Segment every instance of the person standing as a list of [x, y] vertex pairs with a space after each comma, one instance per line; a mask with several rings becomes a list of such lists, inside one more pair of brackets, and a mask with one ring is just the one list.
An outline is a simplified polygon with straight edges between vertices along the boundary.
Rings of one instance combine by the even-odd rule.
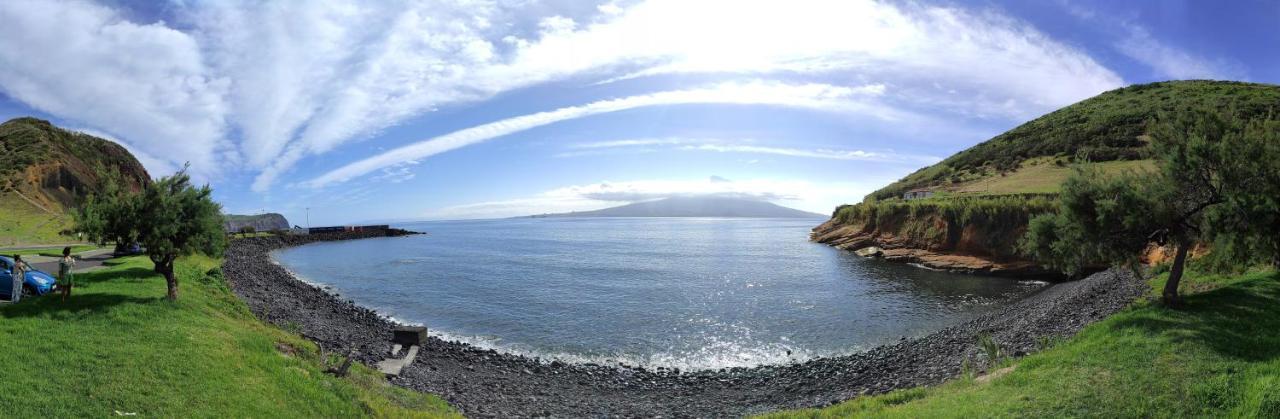
[[12, 271], [12, 285], [11, 302], [15, 303], [19, 302], [25, 280], [25, 272], [31, 268], [22, 260], [21, 255], [16, 254], [13, 256], [14, 264]]
[[64, 247], [63, 252], [63, 256], [59, 261], [58, 279], [57, 282], [62, 293], [62, 301], [65, 302], [70, 295], [73, 284], [73, 277], [72, 270], [74, 269], [75, 261], [71, 254], [71, 247]]

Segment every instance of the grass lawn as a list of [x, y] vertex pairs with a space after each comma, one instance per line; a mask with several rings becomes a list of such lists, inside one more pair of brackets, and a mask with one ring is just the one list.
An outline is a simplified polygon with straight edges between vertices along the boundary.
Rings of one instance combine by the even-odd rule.
[[[24, 248], [0, 250], [0, 255], [11, 257], [14, 254], [19, 254], [25, 256], [29, 256], [36, 255], [54, 257], [61, 257], [64, 246], [37, 246]], [[97, 245], [86, 244], [82, 245], [74, 245], [70, 246], [73, 254], [103, 248]]]
[[143, 417], [450, 417], [458, 416], [442, 399], [391, 386], [378, 373], [356, 363], [348, 378], [337, 378], [322, 371], [336, 360], [322, 358], [313, 344], [296, 335], [258, 321], [226, 287], [219, 274], [205, 274], [220, 262], [199, 256], [179, 260], [180, 301], [166, 302], [164, 280], [151, 271], [151, 263], [143, 257], [119, 259], [109, 269], [80, 274], [71, 300], [64, 304], [51, 295], [0, 307], [0, 360], [0, 405], [5, 415], [16, 417], [99, 417], [130, 413]]
[[59, 232], [72, 226], [71, 217], [64, 215], [51, 215], [37, 208], [13, 193], [0, 193], [0, 246], [7, 246], [31, 243], [57, 243], [75, 240], [59, 235]]
[[[784, 418], [835, 417], [1139, 417], [1280, 417], [1280, 273], [1257, 272], [1235, 277], [1204, 276], [1191, 279], [1184, 289], [1194, 290], [1186, 298], [1185, 309], [1168, 310], [1145, 302], [1084, 329], [1081, 333], [1045, 351], [1011, 362], [1015, 370], [984, 383], [967, 376], [936, 387], [908, 389], [871, 397], [862, 397], [827, 408], [774, 413], [766, 417]], [[1162, 278], [1152, 285], [1158, 290]]]
[[[1043, 159], [1025, 162], [1022, 167], [1006, 175], [990, 174], [982, 178], [957, 185], [957, 192], [969, 194], [988, 195], [1042, 193], [1059, 193], [1062, 183], [1073, 173], [1070, 166], [1059, 166]], [[1128, 170], [1155, 170], [1154, 162], [1150, 160], [1139, 160], [1137, 161], [1115, 161], [1094, 163], [1109, 173], [1118, 173]]]

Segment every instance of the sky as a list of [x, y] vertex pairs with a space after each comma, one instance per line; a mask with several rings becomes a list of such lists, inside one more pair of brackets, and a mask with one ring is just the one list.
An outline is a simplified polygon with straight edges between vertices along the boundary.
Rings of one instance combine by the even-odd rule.
[[120, 143], [134, 153], [154, 177], [168, 176], [186, 165], [197, 182], [210, 183], [227, 213], [281, 212], [295, 225], [499, 217], [595, 209], [672, 196], [715, 195], [759, 199], [824, 214], [914, 171], [1052, 110], [1128, 84], [1177, 79], [1225, 79], [1280, 84], [1280, 2], [1254, 0], [1127, 2], [1070, 0], [873, 2], [856, 0], [718, 1], [686, 0], [589, 1], [505, 0], [322, 2], [7, 0], [0, 5], [0, 119], [30, 115]]

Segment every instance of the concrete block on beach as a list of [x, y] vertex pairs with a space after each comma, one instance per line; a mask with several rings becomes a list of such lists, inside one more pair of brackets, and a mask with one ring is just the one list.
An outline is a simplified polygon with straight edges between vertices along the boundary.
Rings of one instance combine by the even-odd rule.
[[405, 346], [421, 345], [425, 344], [428, 336], [426, 327], [418, 326], [399, 326], [394, 329], [392, 342]]

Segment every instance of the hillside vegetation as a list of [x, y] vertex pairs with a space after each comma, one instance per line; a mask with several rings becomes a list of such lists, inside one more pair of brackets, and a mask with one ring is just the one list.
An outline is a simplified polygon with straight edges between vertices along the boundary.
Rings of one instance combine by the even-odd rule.
[[[1137, 85], [1110, 91], [1042, 116], [912, 174], [873, 193], [861, 203], [841, 206], [832, 215], [832, 220], [814, 229], [814, 240], [850, 250], [873, 246], [903, 254], [905, 250], [920, 249], [903, 260], [947, 270], [938, 255], [961, 255], [978, 259], [968, 266], [981, 267], [997, 262], [1035, 263], [1016, 248], [1033, 216], [1055, 210], [1062, 186], [1078, 163], [1086, 163], [1103, 176], [1157, 174], [1159, 165], [1151, 142], [1151, 120], [1186, 114], [1198, 106], [1232, 113], [1242, 119], [1260, 118], [1280, 112], [1280, 86], [1246, 83], [1206, 81], [1178, 81]], [[903, 193], [921, 188], [933, 195], [905, 201]]]
[[871, 194], [872, 199], [887, 199], [900, 196], [907, 190], [926, 187], [945, 187], [1014, 172], [1036, 158], [1055, 157], [1070, 161], [1086, 161], [1099, 162], [1123, 160], [1141, 160], [1149, 158], [1145, 136], [1148, 121], [1161, 113], [1201, 105], [1223, 109], [1231, 109], [1246, 118], [1280, 112], [1280, 86], [1250, 83], [1213, 81], [1173, 81], [1136, 85], [1109, 91], [1042, 116], [950, 157], [934, 165], [921, 169], [894, 183]]
[[183, 298], [175, 302], [164, 301], [165, 284], [144, 256], [115, 260], [109, 269], [79, 274], [72, 298], [64, 304], [54, 295], [23, 300], [20, 304], [0, 306], [0, 350], [6, 360], [0, 381], [0, 404], [5, 412], [26, 417], [101, 417], [114, 416], [163, 417], [461, 417], [440, 398], [389, 385], [381, 374], [356, 363], [346, 379], [323, 372], [339, 362], [299, 335], [260, 322], [227, 287], [218, 269], [219, 260], [196, 256], [180, 260], [176, 269], [184, 288]]
[[98, 168], [120, 174], [121, 179], [130, 189], [137, 190], [151, 178], [143, 167], [122, 145], [82, 133], [55, 127], [47, 121], [23, 117], [0, 123], [0, 153], [5, 163], [0, 165], [0, 245], [51, 243], [73, 241], [70, 237], [59, 236], [60, 232], [72, 226], [67, 212], [83, 201], [87, 195], [97, 190], [101, 183], [98, 173]]

